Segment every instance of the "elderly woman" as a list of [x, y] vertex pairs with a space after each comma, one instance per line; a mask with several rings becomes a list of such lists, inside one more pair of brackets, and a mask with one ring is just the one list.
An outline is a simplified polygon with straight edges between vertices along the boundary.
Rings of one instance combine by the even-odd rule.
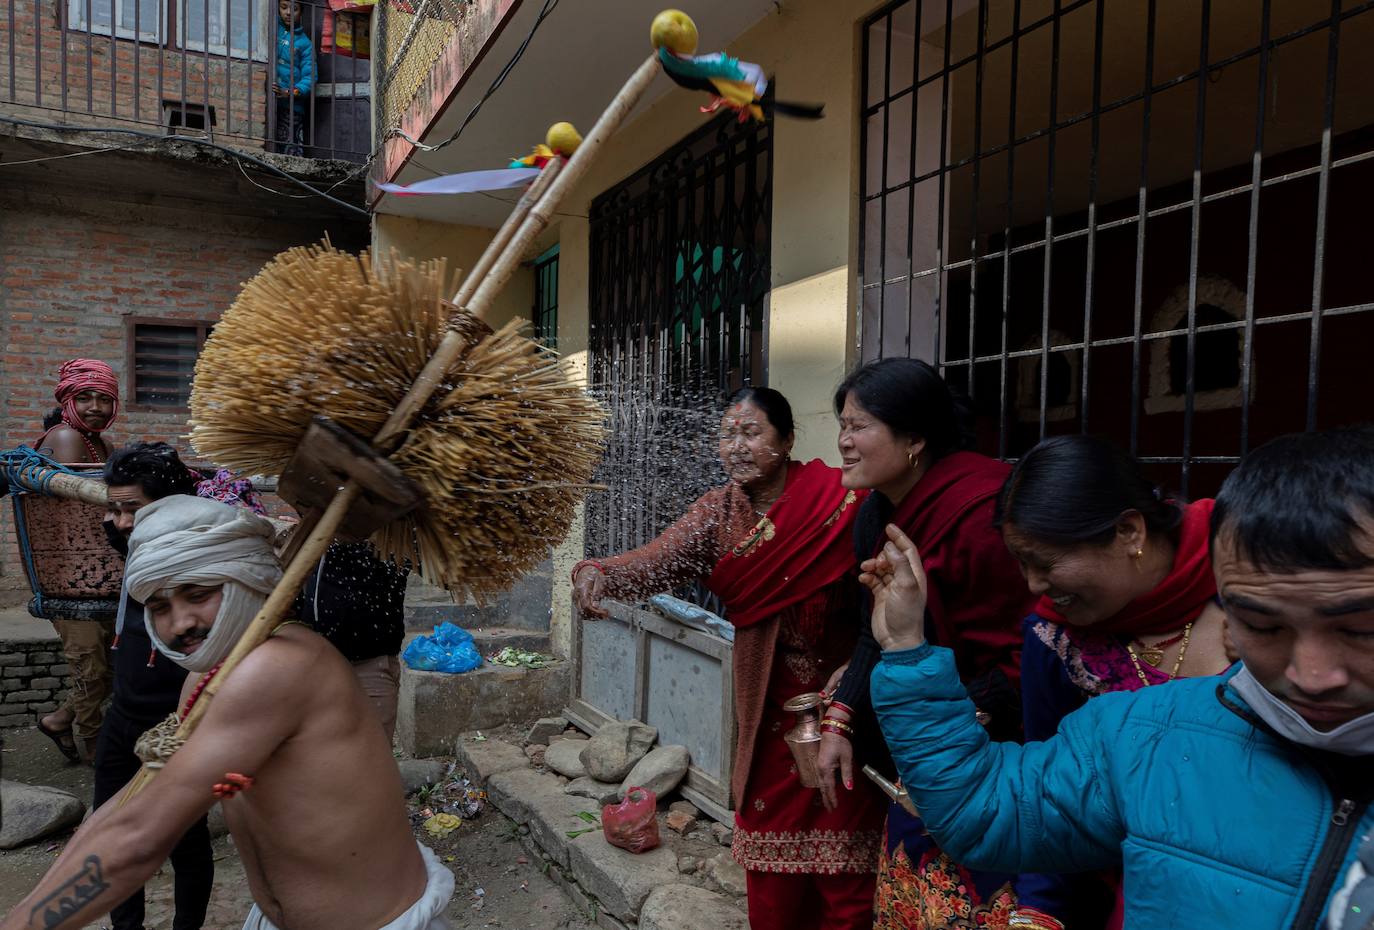
[[[1224, 612], [1215, 601], [1216, 587], [1208, 549], [1208, 527], [1213, 501], [1207, 498], [1186, 505], [1163, 494], [1146, 479], [1134, 459], [1106, 441], [1086, 436], [1063, 436], [1041, 442], [1016, 464], [999, 498], [995, 520], [1038, 602], [1026, 623], [1021, 665], [1025, 739], [1039, 741], [1054, 736], [1062, 719], [1095, 696], [1114, 691], [1134, 691], [1188, 677], [1218, 674], [1229, 665], [1223, 644]], [[1018, 886], [1024, 914], [1054, 928], [1050, 916], [1072, 928], [1121, 927], [1117, 878], [1053, 876], [1024, 876]]]
[[588, 617], [605, 616], [602, 597], [634, 598], [700, 579], [725, 602], [726, 617], [736, 628], [733, 664], [738, 731], [733, 786], [737, 814], [732, 854], [746, 870], [750, 926], [756, 930], [867, 929], [872, 925], [873, 885], [884, 805], [882, 794], [866, 783], [834, 805], [822, 805], [814, 789], [803, 787], [782, 733], [794, 722], [782, 705], [797, 694], [817, 691], [855, 647], [857, 586], [850, 538], [861, 495], [843, 485], [839, 471], [817, 460], [803, 464], [789, 460], [795, 434], [790, 406], [779, 392], [764, 388], [747, 388], [733, 396], [721, 422], [719, 455], [730, 482], [703, 495], [683, 517], [646, 546], [612, 557], [581, 562], [573, 570], [574, 600]]
[[[845, 487], [872, 490], [856, 518], [855, 548], [860, 560], [875, 556], [884, 541], [883, 526], [894, 523], [919, 543], [932, 586], [925, 626], [930, 639], [954, 650], [961, 679], [967, 684], [996, 739], [1016, 739], [1020, 732], [1017, 653], [1020, 623], [1032, 600], [992, 521], [996, 498], [1009, 466], [968, 450], [972, 427], [966, 410], [931, 365], [908, 358], [888, 358], [865, 365], [843, 382], [834, 394]], [[1013, 874], [968, 871], [942, 853], [917, 819], [895, 803], [889, 810], [875, 906], [877, 930], [1004, 925], [1014, 907]], [[872, 715], [868, 680], [880, 652], [870, 632], [870, 600], [864, 599], [860, 639], [824, 720], [820, 764], [831, 794], [837, 769], [846, 790], [856, 788], [854, 739], [859, 759], [887, 767], [886, 752]]]

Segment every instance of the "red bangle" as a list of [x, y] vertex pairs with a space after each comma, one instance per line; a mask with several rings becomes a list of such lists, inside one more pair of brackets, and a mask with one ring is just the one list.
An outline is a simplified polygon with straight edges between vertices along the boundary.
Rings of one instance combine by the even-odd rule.
[[853, 709], [846, 704], [837, 700], [832, 699], [829, 705], [831, 709], [839, 709], [850, 715], [851, 718], [855, 716]]
[[604, 566], [598, 561], [589, 559], [581, 561], [575, 565], [570, 576], [570, 580], [575, 583], [576, 576], [584, 567], [595, 567], [603, 576], [606, 574]]

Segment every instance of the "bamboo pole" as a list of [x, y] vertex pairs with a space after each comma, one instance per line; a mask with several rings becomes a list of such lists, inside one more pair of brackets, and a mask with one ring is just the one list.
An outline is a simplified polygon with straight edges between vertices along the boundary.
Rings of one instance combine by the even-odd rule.
[[[456, 296], [463, 297], [469, 281], [478, 281], [468, 301], [455, 301], [460, 308], [480, 320], [502, 287], [508, 282], [524, 253], [547, 225], [561, 199], [583, 177], [605, 143], [625, 119], [658, 73], [658, 58], [652, 53], [634, 72], [563, 167], [550, 169], [557, 161], [549, 163], [534, 184], [550, 177], [538, 198], [523, 197], [498, 235], [515, 230], [489, 262], [485, 253], [477, 267], [487, 266], [481, 276], [470, 274]], [[276, 587], [215, 676], [207, 684], [193, 708], [177, 728], [177, 736], [187, 740], [208, 709], [214, 694], [236, 665], [271, 635], [305, 578], [327, 548], [360, 489], [352, 479], [341, 488], [295, 554]], [[442, 377], [466, 347], [466, 339], [457, 331], [450, 331], [372, 442], [383, 449], [405, 432], [438, 386]], [[125, 804], [152, 779], [154, 771], [145, 765], [130, 783], [118, 803]]]
[[30, 492], [44, 494], [103, 507], [108, 506], [107, 488], [103, 480], [87, 478], [66, 473], [56, 469], [34, 467], [17, 470], [12, 482], [15, 488]]

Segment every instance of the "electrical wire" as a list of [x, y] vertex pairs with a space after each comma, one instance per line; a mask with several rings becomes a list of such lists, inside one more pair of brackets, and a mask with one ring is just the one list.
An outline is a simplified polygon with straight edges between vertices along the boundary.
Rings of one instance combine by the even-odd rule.
[[398, 127], [389, 130], [383, 137], [399, 136], [421, 151], [432, 152], [443, 148], [455, 142], [467, 126], [471, 123], [487, 100], [498, 90], [520, 60], [533, 39], [540, 26], [558, 5], [559, 0], [546, 0], [530, 30], [511, 58], [501, 70], [483, 95], [472, 108], [459, 126], [449, 137], [434, 145], [429, 145], [416, 140]]
[[115, 146], [85, 150], [61, 155], [47, 156], [15, 161], [0, 161], [0, 169], [18, 166], [79, 157], [101, 154], [114, 151], [121, 151], [132, 150], [140, 147], [144, 144], [140, 142], [124, 146]]
[[0, 115], [0, 124], [28, 127], [63, 133], [97, 133], [129, 136], [152, 141], [159, 147], [164, 147], [167, 142], [182, 142], [220, 151], [235, 159], [255, 165], [272, 173], [316, 196], [354, 213], [370, 218], [371, 214], [368, 210], [349, 203], [311, 185], [268, 162], [226, 145], [192, 136], [176, 135], [165, 135], [126, 128], [106, 127], [77, 127], [26, 120]]

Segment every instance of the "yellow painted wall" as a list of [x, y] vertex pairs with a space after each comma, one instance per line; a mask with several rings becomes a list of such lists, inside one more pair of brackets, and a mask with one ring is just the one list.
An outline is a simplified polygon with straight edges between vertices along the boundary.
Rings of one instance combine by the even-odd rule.
[[[730, 54], [758, 63], [774, 78], [778, 96], [784, 99], [825, 104], [825, 118], [817, 122], [781, 119], [774, 123], [772, 290], [769, 317], [769, 384], [786, 394], [792, 404], [798, 427], [796, 456], [837, 462], [834, 419], [830, 409], [831, 393], [844, 375], [854, 340], [850, 311], [857, 292], [853, 273], [858, 211], [851, 208], [857, 187], [858, 22], [874, 4], [847, 0], [790, 0], [728, 46]], [[674, 89], [622, 130], [561, 208], [566, 213], [588, 214], [591, 201], [702, 124], [702, 95]], [[564, 219], [555, 234], [560, 244], [559, 347], [585, 373], [588, 324], [588, 223], [580, 219]], [[565, 654], [571, 643], [570, 568], [583, 555], [581, 519], [556, 551], [552, 624], [554, 646]]]
[[[394, 248], [399, 255], [418, 261], [444, 258], [450, 269], [466, 270], [473, 267], [491, 239], [494, 231], [489, 229], [385, 214], [373, 214], [373, 250], [378, 254], [385, 254]], [[484, 319], [496, 329], [517, 316], [529, 320], [534, 299], [534, 276], [531, 267], [521, 266], [500, 294]]]

